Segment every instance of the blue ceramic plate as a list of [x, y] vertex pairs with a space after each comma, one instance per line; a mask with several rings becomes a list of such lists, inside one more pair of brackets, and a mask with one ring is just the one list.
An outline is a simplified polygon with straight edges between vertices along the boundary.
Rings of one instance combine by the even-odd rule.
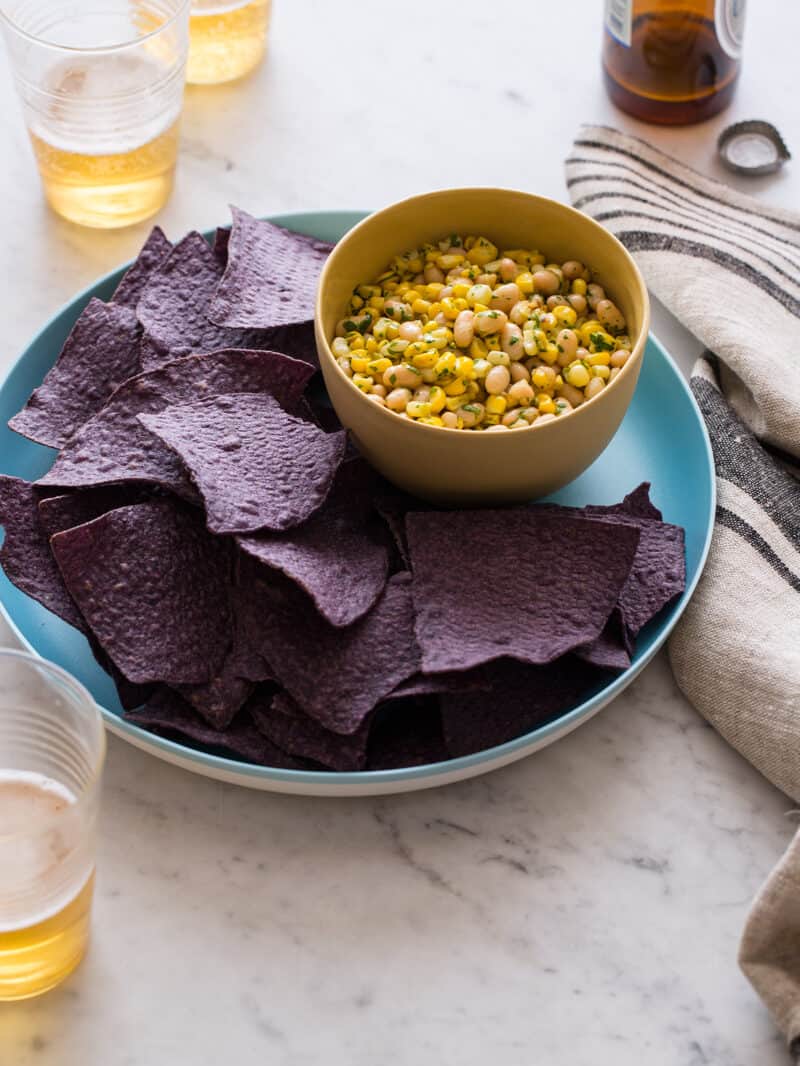
[[[634, 399], [617, 435], [600, 458], [577, 480], [551, 498], [567, 505], [615, 503], [643, 480], [651, 481], [653, 502], [664, 511], [665, 519], [686, 529], [687, 585], [685, 593], [641, 632], [631, 667], [560, 718], [506, 744], [469, 756], [430, 766], [396, 770], [340, 774], [272, 769], [254, 766], [157, 737], [124, 721], [114, 685], [94, 660], [84, 637], [12, 586], [0, 570], [0, 610], [27, 649], [62, 666], [76, 676], [94, 696], [111, 731], [160, 758], [198, 773], [255, 788], [304, 794], [347, 795], [390, 793], [435, 786], [480, 774], [521, 758], [551, 743], [584, 722], [629, 685], [664, 642], [683, 611], [699, 579], [709, 547], [715, 503], [715, 487], [711, 449], [702, 417], [680, 372], [660, 343], [651, 335]], [[78, 315], [92, 296], [109, 299], [124, 268], [105, 277], [66, 305], [29, 344], [0, 387], [0, 472], [35, 480], [49, 468], [55, 453], [11, 433], [5, 422], [19, 410], [50, 368]], [[301, 232], [329, 240], [336, 240], [364, 216], [351, 211], [281, 215], [273, 220]]]

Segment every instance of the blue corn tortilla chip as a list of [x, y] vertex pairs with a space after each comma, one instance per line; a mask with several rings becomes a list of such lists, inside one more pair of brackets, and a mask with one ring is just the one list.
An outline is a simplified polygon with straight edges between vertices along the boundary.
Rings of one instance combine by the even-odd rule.
[[471, 670], [426, 675], [422, 673], [415, 674], [402, 682], [384, 698], [385, 702], [401, 699], [438, 695], [448, 692], [455, 693], [466, 691], [488, 691], [490, 687], [488, 675], [484, 667], [478, 667]]
[[66, 586], [103, 649], [129, 680], [140, 685], [152, 682], [196, 684], [210, 680], [220, 668], [233, 637], [228, 595], [230, 576], [229, 544], [208, 535], [199, 513], [165, 500], [119, 508], [87, 523], [55, 535], [49, 542]]
[[189, 746], [211, 749], [250, 763], [284, 769], [309, 769], [309, 765], [291, 757], [272, 744], [264, 734], [259, 731], [246, 712], [242, 712], [223, 730], [214, 729], [175, 693], [165, 688], [158, 690], [145, 707], [125, 714], [125, 720], [159, 736], [189, 742]]
[[[512, 508], [504, 510], [410, 513], [405, 519], [412, 570], [416, 634], [423, 653], [423, 673], [463, 670], [506, 656], [535, 665], [550, 662], [573, 648], [593, 641], [603, 630], [631, 569], [639, 538], [636, 527], [595, 522], [578, 515], [550, 513], [544, 509]], [[441, 561], [456, 549], [464, 565], [442, 567]]]
[[614, 515], [623, 516], [628, 515], [634, 518], [649, 519], [657, 521], [663, 520], [662, 512], [651, 503], [649, 496], [650, 482], [643, 482], [630, 493], [626, 495], [621, 503], [612, 505], [589, 505], [581, 509], [588, 515]]
[[155, 226], [152, 230], [134, 262], [122, 278], [111, 299], [113, 303], [135, 309], [142, 292], [150, 276], [166, 259], [172, 249], [172, 245], [159, 226]]
[[149, 486], [137, 485], [113, 485], [45, 497], [40, 500], [38, 506], [38, 514], [41, 527], [48, 538], [65, 530], [92, 520], [107, 512], [124, 506], [151, 501], [155, 495], [155, 491]]
[[177, 454], [203, 498], [209, 529], [216, 533], [246, 533], [264, 529], [284, 530], [300, 524], [321, 507], [328, 494], [345, 449], [345, 434], [326, 434], [311, 423], [288, 414], [273, 397], [265, 393], [240, 393], [167, 408], [157, 414], [141, 414], [138, 420]]
[[486, 750], [514, 739], [560, 716], [607, 683], [609, 677], [589, 664], [569, 656], [544, 665], [534, 666], [507, 659], [498, 660], [489, 667], [492, 689], [490, 694], [478, 692], [441, 696], [441, 707], [444, 741], [449, 756], [455, 758]]
[[176, 685], [172, 686], [213, 728], [220, 729], [227, 727], [255, 689], [255, 683], [238, 675], [234, 657], [227, 657], [217, 675], [208, 682], [201, 685]]
[[312, 315], [318, 279], [323, 265], [333, 246], [327, 242], [298, 234], [266, 221], [255, 218], [232, 206], [233, 223], [227, 251], [227, 264], [209, 311], [209, 317], [221, 326], [264, 329], [269, 327], [294, 325], [307, 321]]
[[100, 410], [115, 389], [139, 371], [139, 329], [135, 314], [128, 308], [111, 304], [92, 298], [76, 322], [56, 362], [43, 381], [34, 391], [23, 409], [9, 421], [10, 429], [48, 447], [59, 448], [94, 414]]
[[212, 248], [216, 257], [224, 269], [228, 258], [228, 248], [230, 240], [231, 231], [230, 227], [216, 227]]
[[16, 587], [62, 619], [82, 632], [86, 632], [86, 625], [77, 606], [67, 590], [50, 549], [48, 537], [39, 520], [39, 497], [35, 486], [24, 480], [7, 476], [0, 476], [0, 525], [4, 530], [4, 537], [0, 553], [0, 565], [8, 578]]
[[274, 744], [289, 755], [314, 761], [333, 770], [345, 772], [361, 770], [365, 767], [370, 724], [368, 716], [355, 733], [344, 735], [334, 733], [325, 728], [315, 719], [306, 714], [291, 697], [284, 693], [279, 693], [271, 697], [255, 697], [248, 703], [248, 710], [257, 728]]
[[339, 468], [330, 493], [321, 508], [304, 523], [285, 533], [263, 533], [237, 537], [240, 549], [259, 561], [281, 571], [308, 593], [325, 619], [335, 626], [347, 626], [369, 610], [383, 591], [388, 576], [389, 552], [380, 527], [370, 521], [372, 510], [371, 490], [375, 477], [370, 467], [360, 458], [345, 463]]
[[290, 410], [297, 406], [313, 370], [305, 364], [276, 353], [233, 349], [177, 360], [157, 370], [132, 378], [117, 390], [103, 409], [87, 422], [62, 450], [49, 472], [39, 481], [40, 485], [73, 488], [91, 487], [118, 482], [147, 482], [164, 487], [190, 499], [196, 499], [196, 493], [182, 464], [175, 454], [137, 420], [138, 414], [160, 412], [170, 405], [237, 391], [267, 391]]
[[263, 349], [268, 346], [262, 331], [228, 329], [216, 325], [208, 319], [207, 314], [212, 297], [222, 275], [223, 267], [214, 251], [199, 233], [192, 232], [177, 244], [156, 270], [151, 273], [138, 301], [137, 314], [147, 339], [140, 352], [143, 370], [152, 370], [176, 358], [228, 348]]
[[272, 669], [275, 679], [305, 712], [330, 731], [349, 735], [355, 733], [373, 708], [401, 683], [419, 671], [420, 655], [413, 632], [413, 610], [407, 574], [393, 576], [373, 609], [346, 628], [333, 627], [320, 616], [312, 601], [289, 580], [241, 555], [239, 561], [241, 583], [251, 607], [247, 624], [251, 647], [259, 651]]
[[618, 604], [612, 612], [602, 632], [594, 641], [574, 649], [575, 655], [585, 662], [601, 668], [618, 671], [627, 669], [631, 663], [631, 649], [627, 630]]
[[437, 699], [422, 698], [403, 700], [380, 705], [374, 714], [368, 740], [366, 770], [388, 770], [435, 764], [449, 758], [444, 741], [440, 708]]
[[[296, 359], [309, 363], [315, 367], [319, 367], [319, 360], [315, 338], [313, 318], [298, 324], [279, 326], [265, 330], [261, 342], [262, 346], [282, 353]], [[313, 305], [308, 308], [310, 314], [313, 310]]]

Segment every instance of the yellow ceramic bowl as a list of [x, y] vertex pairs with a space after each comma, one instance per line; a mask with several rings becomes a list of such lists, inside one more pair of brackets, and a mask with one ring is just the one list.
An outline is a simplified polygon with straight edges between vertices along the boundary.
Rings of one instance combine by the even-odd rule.
[[[649, 327], [649, 302], [645, 283], [635, 263], [619, 241], [590, 218], [558, 202], [518, 191], [489, 188], [465, 188], [430, 193], [407, 199], [369, 216], [343, 237], [329, 257], [320, 278], [315, 319], [317, 348], [327, 389], [336, 412], [366, 458], [393, 483], [418, 496], [443, 504], [480, 505], [523, 501], [551, 493], [577, 477], [605, 449], [623, 419], [638, 379]], [[577, 259], [587, 264], [625, 316], [633, 353], [619, 375], [600, 394], [565, 417], [507, 433], [460, 431], [414, 423], [369, 400], [338, 367], [329, 345], [355, 286], [373, 281], [395, 255], [429, 241], [437, 241], [451, 233], [484, 235], [501, 247], [540, 248], [553, 262]]]

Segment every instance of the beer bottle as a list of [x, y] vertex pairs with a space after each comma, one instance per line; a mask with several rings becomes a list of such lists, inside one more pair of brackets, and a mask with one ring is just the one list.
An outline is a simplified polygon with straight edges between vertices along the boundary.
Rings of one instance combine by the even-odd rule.
[[603, 67], [606, 87], [613, 104], [643, 121], [674, 125], [699, 122], [724, 109], [732, 100], [739, 71], [746, 0], [605, 0]]

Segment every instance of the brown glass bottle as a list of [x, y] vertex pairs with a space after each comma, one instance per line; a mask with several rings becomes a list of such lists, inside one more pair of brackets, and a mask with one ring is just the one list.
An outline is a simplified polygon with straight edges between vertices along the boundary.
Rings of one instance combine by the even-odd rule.
[[603, 58], [605, 84], [612, 102], [621, 109], [645, 121], [673, 125], [694, 123], [708, 118], [725, 108], [733, 97], [739, 71], [745, 0], [606, 0]]

